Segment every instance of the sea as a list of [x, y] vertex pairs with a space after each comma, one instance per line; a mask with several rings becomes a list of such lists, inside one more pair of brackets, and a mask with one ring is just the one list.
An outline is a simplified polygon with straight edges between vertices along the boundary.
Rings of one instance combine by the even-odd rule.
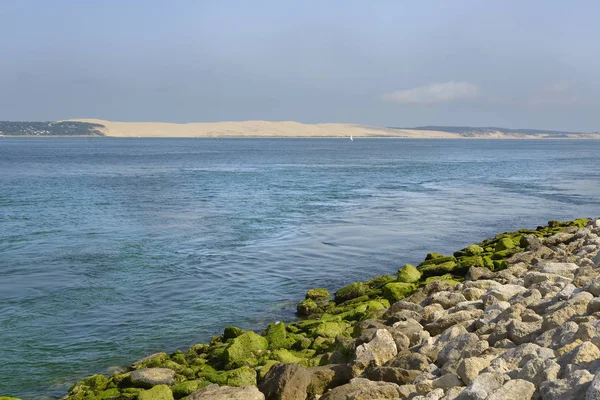
[[181, 349], [209, 340], [229, 325], [261, 331], [271, 321], [294, 321], [296, 305], [311, 287], [335, 288], [382, 274], [393, 274], [406, 263], [419, 263], [429, 251], [449, 253], [502, 232], [545, 225], [548, 220], [600, 216], [600, 140], [555, 140], [321, 139], [4, 138], [0, 138], [0, 394], [28, 399], [59, 398], [75, 381], [95, 373], [109, 373], [151, 353]]

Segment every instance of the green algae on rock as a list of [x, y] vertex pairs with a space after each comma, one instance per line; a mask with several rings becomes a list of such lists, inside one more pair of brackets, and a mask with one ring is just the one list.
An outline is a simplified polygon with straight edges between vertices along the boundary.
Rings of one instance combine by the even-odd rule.
[[398, 272], [398, 276], [397, 281], [404, 283], [413, 283], [419, 281], [422, 275], [420, 271], [411, 264], [405, 264]]

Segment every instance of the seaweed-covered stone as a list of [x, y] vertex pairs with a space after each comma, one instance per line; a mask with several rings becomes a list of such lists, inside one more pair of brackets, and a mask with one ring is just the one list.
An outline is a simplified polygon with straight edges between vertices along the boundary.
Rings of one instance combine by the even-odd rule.
[[166, 385], [172, 385], [176, 382], [174, 381], [175, 371], [168, 368], [144, 368], [131, 372], [130, 379], [134, 386], [143, 387], [150, 387], [163, 384]]
[[308, 290], [305, 297], [307, 299], [317, 300], [318, 299], [330, 298], [331, 296], [328, 290], [324, 288], [315, 288]]
[[1, 396], [0, 395], [0, 400], [21, 400], [21, 399], [13, 397]]
[[396, 282], [394, 283], [388, 283], [383, 289], [383, 294], [384, 298], [393, 303], [398, 301], [412, 294], [416, 289], [416, 285], [409, 283]]
[[406, 264], [405, 266], [398, 271], [398, 276], [397, 281], [403, 283], [414, 283], [418, 281], [421, 277], [421, 273], [414, 266], [410, 264]]
[[269, 349], [271, 350], [283, 348], [288, 349], [292, 347], [296, 340], [293, 338], [288, 338], [284, 322], [275, 323], [269, 324], [265, 332], [264, 331], [264, 336], [267, 340], [269, 344]]
[[365, 294], [366, 290], [365, 284], [361, 282], [356, 282], [342, 288], [335, 292], [335, 300], [337, 304], [342, 303], [348, 300], [363, 296]]
[[223, 353], [224, 360], [229, 368], [239, 367], [245, 365], [253, 366], [256, 365], [256, 357], [269, 348], [268, 340], [252, 331], [248, 331], [232, 340], [232, 343], [227, 347]]
[[347, 323], [339, 321], [328, 321], [322, 323], [315, 328], [313, 332], [316, 336], [319, 336], [327, 338], [334, 338], [338, 335], [343, 334], [349, 325]]
[[69, 389], [69, 394], [77, 395], [75, 394], [84, 395], [97, 394], [104, 390], [108, 384], [108, 380], [105, 376], [100, 374], [96, 374], [82, 380], [78, 382]]
[[297, 305], [297, 314], [303, 316], [309, 316], [310, 314], [317, 313], [322, 311], [319, 307], [315, 300], [311, 299], [305, 299]]
[[256, 385], [257, 381], [256, 376], [256, 371], [249, 367], [245, 366], [240, 368], [229, 371], [227, 381], [227, 386], [241, 387], [245, 386]]
[[150, 389], [141, 391], [138, 396], [138, 400], [174, 400], [173, 394], [170, 388], [166, 385], [157, 385]]
[[423, 265], [423, 264], [419, 265], [418, 270], [422, 273], [423, 277], [437, 276], [446, 274], [451, 272], [455, 269], [457, 265], [455, 261], [449, 261], [438, 264], [427, 264]]
[[192, 380], [194, 381], [187, 381], [177, 384], [172, 387], [173, 396], [177, 399], [187, 396], [200, 388], [204, 387], [211, 384], [205, 381], [198, 381]]
[[467, 257], [463, 257], [458, 260], [457, 266], [462, 269], [467, 269], [471, 267], [484, 267], [485, 263], [483, 257], [479, 256], [465, 256]]
[[508, 237], [504, 237], [499, 240], [496, 244], [495, 248], [495, 252], [503, 251], [504, 250], [511, 249], [515, 247], [515, 244], [512, 239]]
[[223, 340], [226, 340], [235, 338], [245, 333], [245, 331], [240, 328], [233, 326], [229, 326], [224, 329], [223, 338]]
[[478, 255], [482, 253], [484, 251], [482, 247], [478, 245], [474, 244], [467, 246], [464, 250], [465, 253], [470, 256]]

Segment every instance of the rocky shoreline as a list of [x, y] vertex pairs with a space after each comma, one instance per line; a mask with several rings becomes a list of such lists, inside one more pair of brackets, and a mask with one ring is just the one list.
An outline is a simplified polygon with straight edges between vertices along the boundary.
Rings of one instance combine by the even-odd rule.
[[550, 221], [547, 226], [500, 234], [449, 255], [430, 253], [418, 266], [404, 265], [395, 276], [380, 276], [365, 282], [357, 282], [337, 290], [332, 297], [326, 289], [310, 289], [297, 309], [302, 320], [286, 325], [280, 322], [271, 323], [261, 334], [229, 326], [208, 344], [198, 344], [183, 352], [153, 354], [132, 364], [128, 371], [117, 372], [110, 376], [93, 375], [75, 384], [63, 399], [127, 400], [216, 399], [362, 400], [375, 399], [447, 400], [454, 399], [600, 399], [600, 219], [580, 219], [568, 222]]

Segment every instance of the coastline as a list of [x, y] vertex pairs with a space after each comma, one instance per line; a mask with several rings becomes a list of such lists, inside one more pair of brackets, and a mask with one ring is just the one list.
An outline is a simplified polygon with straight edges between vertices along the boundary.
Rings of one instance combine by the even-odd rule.
[[229, 122], [183, 123], [149, 122], [123, 122], [84, 118], [68, 120], [74, 122], [82, 122], [102, 125], [104, 128], [96, 128], [108, 137], [125, 137], [204, 138], [325, 138], [373, 138], [378, 137], [412, 139], [519, 139], [527, 140], [532, 139], [553, 139], [557, 138], [574, 139], [600, 139], [600, 133], [581, 134], [577, 133], [570, 133], [560, 137], [549, 134], [542, 134], [530, 135], [518, 132], [508, 133], [493, 131], [482, 134], [475, 134], [467, 136], [455, 133], [437, 130], [394, 128], [342, 123], [329, 123], [307, 124], [291, 121], [251, 121]]
[[[393, 276], [385, 275], [363, 282], [357, 282], [337, 290], [332, 297], [325, 289], [311, 289], [297, 308], [300, 320], [287, 325], [277, 322], [270, 324], [261, 334], [232, 327], [227, 327], [221, 336], [215, 337], [207, 344], [196, 344], [185, 352], [177, 351], [171, 354], [157, 353], [133, 363], [127, 371], [116, 372], [110, 376], [94, 375], [74, 384], [63, 399], [149, 399], [154, 392], [161, 391], [166, 397], [198, 399], [211, 397], [194, 397], [196, 392], [215, 390], [214, 383], [223, 387], [263, 387], [269, 379], [268, 370], [280, 363], [299, 365], [312, 372], [342, 368], [345, 382], [320, 388], [306, 388], [311, 399], [334, 387], [348, 385], [352, 377], [362, 377], [370, 369], [368, 365], [361, 366], [358, 342], [370, 325], [386, 325], [399, 310], [406, 317], [412, 315], [409, 301], [422, 300], [427, 293], [443, 292], [466, 284], [465, 282], [484, 278], [491, 279], [487, 274], [508, 276], [514, 266], [538, 259], [557, 257], [563, 244], [578, 234], [600, 227], [600, 221], [581, 219], [563, 223], [551, 221], [548, 226], [503, 233], [448, 255], [429, 253], [423, 262], [416, 266], [406, 265]], [[437, 337], [450, 327], [461, 323], [453, 321], [427, 327], [429, 337]], [[548, 244], [537, 248], [548, 249], [552, 253], [529, 258], [533, 244], [538, 242]], [[407, 350], [414, 348], [412, 339], [405, 346]], [[385, 381], [387, 379], [374, 379], [370, 381]]]

